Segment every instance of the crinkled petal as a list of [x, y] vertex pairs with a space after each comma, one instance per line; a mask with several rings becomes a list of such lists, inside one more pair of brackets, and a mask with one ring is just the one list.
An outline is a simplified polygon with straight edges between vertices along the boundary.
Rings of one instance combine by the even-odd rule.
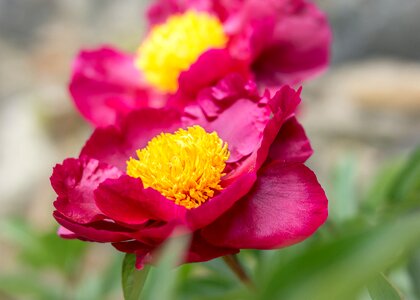
[[159, 109], [145, 108], [132, 112], [123, 119], [119, 127], [111, 126], [104, 128], [97, 128], [85, 145], [81, 152], [81, 156], [85, 156], [90, 157], [117, 167], [122, 171], [126, 171], [126, 162], [131, 157], [135, 157], [137, 150], [145, 147], [150, 140], [157, 135], [163, 132], [172, 133], [181, 127], [180, 117], [180, 113], [175, 110], [167, 109]]
[[100, 183], [109, 178], [118, 178], [122, 173], [116, 168], [100, 162], [94, 159], [87, 159], [83, 158], [77, 159], [70, 158], [65, 160], [61, 165], [59, 164], [55, 166], [53, 173], [50, 179], [52, 185], [58, 196], [54, 204], [55, 208], [63, 215], [70, 220], [77, 223], [88, 223], [97, 220], [103, 219], [103, 215], [96, 205], [94, 199], [94, 191]]
[[256, 143], [254, 152], [239, 163], [240, 164], [224, 178], [228, 182], [232, 182], [241, 174], [245, 172], [255, 172], [263, 165], [267, 158], [271, 147], [284, 123], [289, 119], [293, 117], [297, 107], [301, 101], [300, 96], [300, 90], [296, 91], [288, 86], [282, 86], [278, 92], [270, 99], [268, 95], [266, 98], [269, 99], [267, 104], [271, 112], [269, 120], [265, 125], [262, 132], [261, 137]]
[[165, 104], [166, 100], [163, 96], [155, 93], [143, 83], [140, 73], [135, 66], [133, 56], [108, 47], [104, 47], [94, 50], [87, 50], [81, 51], [74, 61], [72, 78], [69, 87], [70, 92], [74, 100], [76, 106], [84, 117], [95, 126], [104, 126], [114, 124], [119, 118], [134, 109], [142, 107], [161, 107]]
[[[256, 90], [250, 91], [248, 82], [236, 73], [233, 78], [239, 78], [241, 83], [242, 90], [238, 91], [237, 82], [232, 80], [232, 76], [225, 77], [219, 84], [203, 93], [197, 104], [187, 108], [187, 114], [183, 120], [186, 125], [193, 125], [197, 124], [205, 128], [207, 132], [216, 131], [220, 138], [228, 144], [230, 155], [228, 162], [235, 162], [255, 151], [263, 135], [264, 129], [270, 117], [271, 112], [269, 107], [260, 103], [266, 100], [260, 97], [255, 95]], [[232, 95], [225, 91], [230, 89], [232, 90]], [[225, 90], [221, 88], [226, 85]], [[224, 98], [219, 98], [222, 94]], [[200, 105], [200, 109], [196, 108]], [[195, 107], [195, 110], [191, 110]]]
[[87, 224], [81, 224], [73, 222], [65, 217], [60, 212], [56, 211], [52, 214], [57, 221], [57, 222], [68, 230], [72, 232], [76, 235], [78, 239], [89, 241], [100, 242], [104, 243], [111, 242], [118, 242], [132, 239], [130, 235], [131, 231], [120, 226], [114, 223], [106, 221], [99, 221]]
[[202, 230], [202, 236], [211, 243], [220, 247], [241, 248], [271, 249], [288, 246], [301, 241], [312, 235], [326, 220], [328, 213], [328, 204], [327, 199], [313, 172], [303, 164], [285, 165], [280, 162], [274, 162], [262, 170], [252, 191], [245, 197], [236, 203], [232, 209], [212, 224]]
[[119, 178], [105, 181], [95, 192], [96, 204], [102, 213], [115, 221], [133, 225], [134, 224], [141, 224], [149, 220], [162, 221], [181, 220], [185, 219], [186, 208], [182, 206], [176, 205], [173, 201], [169, 200], [152, 188], [144, 188], [140, 179], [131, 177], [127, 175], [124, 175]]

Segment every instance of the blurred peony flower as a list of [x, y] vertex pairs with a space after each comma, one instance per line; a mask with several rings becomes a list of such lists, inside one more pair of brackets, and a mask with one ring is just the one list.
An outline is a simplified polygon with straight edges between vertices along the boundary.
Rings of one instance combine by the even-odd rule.
[[245, 77], [255, 79], [260, 88], [277, 87], [283, 84], [296, 84], [309, 77], [322, 71], [328, 64], [331, 33], [325, 16], [311, 3], [301, 0], [266, 0], [263, 5], [256, 0], [158, 0], [149, 10], [150, 30], [134, 56], [109, 47], [81, 51], [75, 60], [69, 90], [80, 113], [95, 126], [103, 126], [115, 124], [119, 118], [134, 109], [145, 107], [159, 108], [169, 106], [180, 109], [196, 98], [198, 91], [213, 84], [230, 73], [240, 73]]
[[96, 129], [85, 145], [78, 158], [70, 158], [55, 167], [50, 181], [58, 196], [55, 202], [54, 218], [62, 225], [58, 233], [64, 238], [76, 238], [88, 241], [112, 243], [118, 250], [137, 254], [137, 268], [152, 261], [154, 253], [163, 242], [175, 234], [192, 234], [192, 240], [185, 262], [199, 262], [238, 252], [243, 248], [270, 249], [288, 246], [299, 242], [310, 236], [327, 218], [327, 199], [313, 172], [303, 164], [313, 152], [303, 129], [295, 117], [295, 111], [300, 102], [300, 92], [284, 85], [273, 97], [267, 92], [261, 97], [254, 83], [232, 73], [214, 86], [202, 90], [195, 101], [186, 107], [183, 113], [170, 108], [144, 108], [131, 112], [116, 125]]

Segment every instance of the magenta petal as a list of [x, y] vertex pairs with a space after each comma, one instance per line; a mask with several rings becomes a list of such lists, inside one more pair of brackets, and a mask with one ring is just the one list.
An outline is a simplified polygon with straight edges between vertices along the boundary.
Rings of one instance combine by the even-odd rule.
[[148, 188], [145, 189], [140, 179], [134, 178], [124, 175], [117, 179], [108, 180], [101, 184], [95, 192], [96, 203], [102, 213], [108, 217], [116, 221], [132, 225], [137, 224], [141, 224], [150, 219], [158, 221], [170, 221], [176, 219], [182, 221], [185, 217], [186, 209], [182, 206], [177, 205], [172, 201], [167, 199], [154, 189]]
[[74, 62], [72, 78], [69, 87], [70, 92], [74, 100], [75, 104], [83, 116], [95, 126], [104, 126], [113, 124], [122, 116], [134, 109], [147, 106], [158, 107], [162, 107], [165, 101], [161, 96], [156, 95], [149, 97], [150, 90], [142, 82], [140, 73], [136, 68], [134, 62], [134, 56], [120, 52], [109, 47], [105, 47], [95, 50], [87, 50], [80, 52]]
[[131, 239], [130, 232], [117, 225], [117, 224], [105, 221], [100, 221], [88, 224], [81, 224], [75, 223], [65, 217], [56, 210], [53, 215], [57, 222], [68, 230], [72, 232], [76, 235], [78, 239], [90, 241], [106, 243], [107, 242], [118, 242]]
[[242, 75], [245, 77], [249, 77], [248, 65], [243, 61], [233, 58], [227, 49], [210, 49], [202, 54], [195, 63], [192, 64], [188, 70], [181, 73], [179, 77], [179, 90], [176, 96], [179, 99], [178, 102], [186, 102], [181, 98], [194, 99], [199, 91], [216, 83], [227, 75], [233, 73], [237, 73]]
[[[314, 75], [325, 69], [329, 62], [331, 39], [331, 31], [326, 17], [314, 4], [301, 1], [301, 5], [296, 5], [294, 11], [278, 16], [273, 35], [270, 42], [261, 52], [253, 64], [253, 68], [256, 73], [257, 79], [269, 85], [288, 84], [295, 84], [300, 82], [304, 79]], [[270, 0], [275, 3], [276, 0]]]
[[215, 222], [202, 230], [202, 236], [212, 244], [223, 247], [238, 248], [270, 249], [288, 246], [301, 241], [313, 234], [326, 220], [328, 213], [328, 201], [322, 188], [311, 170], [302, 164], [286, 165], [280, 162], [274, 162], [262, 170], [252, 191], [243, 199], [237, 202], [233, 208]]
[[276, 160], [281, 161], [284, 163], [303, 163], [311, 156], [313, 152], [312, 148], [303, 128], [294, 116], [293, 118], [290, 119], [282, 126], [280, 131], [270, 148], [269, 157], [272, 160]]
[[233, 206], [236, 201], [248, 193], [256, 179], [256, 173], [246, 173], [243, 174], [223, 190], [216, 196], [212, 198], [197, 208], [187, 211], [187, 219], [188, 227], [192, 230], [199, 229], [211, 223]]
[[[207, 132], [215, 131], [223, 141], [227, 142], [229, 147], [230, 155], [228, 162], [235, 162], [250, 154], [256, 150], [262, 138], [265, 127], [270, 117], [271, 112], [269, 107], [264, 103], [267, 99], [256, 94], [255, 86], [252, 85], [239, 75], [235, 74], [226, 77], [222, 80], [214, 87], [202, 93], [198, 101], [198, 105], [192, 105], [187, 108], [187, 115], [182, 119], [186, 125], [193, 125], [197, 124], [205, 128]], [[196, 108], [200, 105], [200, 109]]]
[[282, 86], [278, 92], [271, 99], [267, 96], [268, 101], [267, 105], [271, 108], [271, 114], [262, 131], [261, 137], [255, 147], [255, 151], [245, 159], [231, 172], [225, 177], [226, 181], [230, 182], [236, 178], [236, 177], [244, 172], [257, 171], [265, 162], [268, 156], [271, 147], [284, 123], [289, 119], [293, 117], [297, 107], [301, 101], [300, 96], [300, 90], [296, 91], [288, 86]]
[[226, 248], [222, 247], [218, 247], [211, 244], [201, 237], [200, 232], [196, 232], [193, 236], [192, 240], [191, 245], [187, 254], [186, 262], [201, 262], [210, 260], [219, 257], [227, 255], [235, 254], [239, 252], [239, 249]]
[[153, 3], [150, 7], [147, 13], [148, 18], [151, 25], [159, 24], [166, 21], [167, 18], [172, 15], [182, 13], [189, 9], [193, 9], [199, 11], [205, 11], [213, 13], [217, 13], [220, 5], [218, 5], [219, 0], [158, 0]]
[[100, 183], [109, 178], [117, 178], [122, 174], [118, 169], [105, 164], [93, 159], [79, 158], [81, 159], [66, 159], [62, 165], [56, 165], [50, 179], [52, 185], [58, 196], [54, 204], [55, 208], [68, 219], [78, 223], [88, 223], [96, 220], [103, 219], [102, 213], [97, 207], [94, 200], [94, 191]]
[[135, 150], [144, 148], [151, 139], [162, 132], [167, 132], [172, 133], [181, 127], [180, 118], [180, 113], [174, 110], [166, 109], [159, 109], [145, 108], [131, 113], [124, 118], [119, 128], [112, 126], [105, 128], [97, 128], [85, 145], [81, 152], [81, 156], [87, 156], [117, 167], [124, 172], [126, 169], [126, 162], [130, 157], [135, 156]]
[[66, 239], [76, 239], [77, 237], [77, 235], [73, 232], [62, 226], [59, 226], [57, 233], [61, 238]]
[[150, 246], [149, 246], [137, 241], [126, 241], [128, 242], [124, 242], [114, 243], [112, 244], [116, 249], [122, 252], [129, 253], [134, 253], [136, 256], [136, 268], [140, 270], [144, 267], [145, 264], [150, 263], [152, 258], [150, 252], [155, 248]]

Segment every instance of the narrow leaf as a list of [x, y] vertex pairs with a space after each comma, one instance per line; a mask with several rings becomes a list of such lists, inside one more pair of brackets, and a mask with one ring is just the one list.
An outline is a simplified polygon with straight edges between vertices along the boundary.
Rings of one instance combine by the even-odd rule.
[[181, 269], [175, 269], [178, 264], [182, 261], [185, 256], [185, 253], [189, 243], [189, 236], [181, 236], [179, 237], [170, 239], [163, 247], [160, 257], [158, 265], [152, 269], [148, 282], [144, 291], [144, 299], [150, 300], [159, 299], [171, 300], [176, 298], [176, 293], [178, 273]]
[[372, 283], [368, 285], [368, 290], [372, 300], [401, 300], [403, 299], [402, 295], [394, 285], [381, 273], [375, 279]]
[[126, 254], [123, 261], [122, 270], [122, 283], [124, 299], [127, 300], [136, 300], [140, 299], [140, 296], [144, 286], [149, 270], [150, 266], [146, 266], [141, 270], [137, 270], [135, 266], [136, 258], [135, 254]]

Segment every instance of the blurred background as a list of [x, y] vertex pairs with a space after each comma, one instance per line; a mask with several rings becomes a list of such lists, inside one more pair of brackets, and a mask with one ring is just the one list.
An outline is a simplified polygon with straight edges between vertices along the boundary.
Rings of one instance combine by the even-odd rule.
[[[111, 246], [58, 240], [55, 235], [56, 225], [51, 215], [55, 196], [50, 186], [49, 177], [53, 166], [67, 157], [76, 156], [92, 129], [76, 113], [67, 91], [71, 62], [79, 49], [111, 44], [128, 51], [135, 51], [145, 29], [144, 10], [150, 1], [140, 0], [0, 0], [0, 272], [0, 299], [122, 299], [120, 280], [121, 257]], [[318, 4], [328, 13], [334, 34], [332, 67], [322, 76], [305, 84], [301, 119], [316, 151], [308, 164], [314, 169], [330, 200], [330, 220], [321, 233], [296, 251], [311, 254], [312, 245], [324, 239], [332, 253], [342, 253], [342, 248], [334, 248], [337, 239], [351, 235], [345, 229], [363, 227], [356, 234], [375, 234], [378, 224], [405, 224], [408, 211], [418, 211], [420, 201], [419, 188], [419, 157], [413, 153], [420, 140], [420, 0], [318, 0]], [[420, 299], [420, 256], [415, 254], [420, 224], [400, 247], [388, 255], [400, 257], [391, 266], [387, 255], [374, 271], [383, 273], [377, 283], [393, 287], [408, 299]], [[226, 272], [217, 260], [191, 272], [198, 275]], [[349, 299], [371, 299], [373, 291], [362, 282], [358, 284]], [[215, 300], [228, 288], [226, 283], [207, 283], [206, 288], [211, 289]], [[404, 204], [392, 200], [404, 194], [397, 188], [409, 185], [409, 202]], [[250, 251], [243, 254], [245, 260], [255, 264], [264, 255]], [[384, 229], [389, 235], [379, 247], [389, 247], [398, 234]], [[293, 256], [295, 264], [300, 258], [292, 249], [284, 252], [286, 257]], [[313, 299], [336, 300], [334, 294]], [[289, 299], [300, 299], [292, 291]], [[208, 299], [190, 297], [185, 295], [181, 299]], [[347, 238], [348, 245], [354, 245], [354, 240]], [[229, 276], [231, 285], [239, 284]], [[328, 263], [334, 262], [334, 255]], [[281, 263], [289, 263], [286, 258]]]

